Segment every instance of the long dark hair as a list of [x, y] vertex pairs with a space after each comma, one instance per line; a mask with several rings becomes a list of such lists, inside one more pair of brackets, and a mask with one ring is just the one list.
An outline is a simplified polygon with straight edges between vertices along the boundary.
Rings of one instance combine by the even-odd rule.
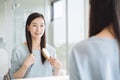
[[[26, 37], [27, 45], [30, 53], [32, 53], [32, 40], [30, 32], [28, 31], [28, 27], [34, 19], [39, 18], [39, 17], [43, 19], [45, 24], [45, 20], [43, 15], [39, 13], [33, 13], [29, 15], [27, 19], [25, 27]], [[46, 32], [44, 30], [44, 33], [42, 37], [41, 38], [41, 42], [40, 40], [41, 44], [40, 42], [41, 49], [44, 48], [46, 48]], [[41, 59], [43, 64], [44, 63], [46, 59], [45, 58], [41, 53]], [[40, 51], [41, 52], [42, 54], [42, 51]]]
[[90, 24], [89, 33], [89, 37], [93, 36], [97, 34], [105, 28], [111, 24], [113, 24], [113, 29], [115, 36], [118, 41], [118, 42], [120, 46], [120, 30], [119, 21], [120, 11], [118, 14], [118, 9], [119, 11], [120, 7], [118, 7], [120, 4], [118, 4], [118, 2], [120, 3], [120, 1], [118, 0], [90, 0]]

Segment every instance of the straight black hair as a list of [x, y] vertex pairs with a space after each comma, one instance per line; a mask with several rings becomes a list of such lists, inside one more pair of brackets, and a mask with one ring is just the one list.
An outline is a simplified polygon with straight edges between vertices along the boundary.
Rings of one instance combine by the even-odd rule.
[[[30, 53], [32, 53], [32, 41], [30, 32], [28, 31], [28, 27], [34, 19], [39, 18], [39, 17], [43, 19], [45, 24], [45, 20], [43, 15], [39, 13], [33, 13], [29, 15], [27, 19], [25, 27], [26, 37], [27, 45]], [[41, 36], [41, 40], [40, 43], [41, 41], [40, 46], [41, 47], [40, 54], [41, 52], [42, 53], [41, 49], [42, 51], [42, 48], [46, 48], [46, 32], [44, 30], [44, 33], [42, 37]], [[42, 63], [44, 63], [46, 59], [45, 58], [42, 54], [39, 55], [41, 55], [41, 59]]]
[[112, 24], [113, 24], [113, 30], [116, 38], [120, 46], [120, 31], [119, 20], [120, 12], [118, 11], [120, 8], [120, 7], [118, 7], [120, 4], [119, 5], [120, 1], [118, 0], [90, 0], [90, 22], [89, 33], [89, 37], [93, 36], [97, 34], [103, 30], [105, 28]]

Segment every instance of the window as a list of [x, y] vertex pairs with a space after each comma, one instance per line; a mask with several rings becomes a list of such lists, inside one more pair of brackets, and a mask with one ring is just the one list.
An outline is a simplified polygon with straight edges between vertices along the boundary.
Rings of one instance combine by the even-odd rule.
[[52, 32], [53, 31], [52, 37], [53, 35], [53, 44], [56, 50], [58, 58], [62, 63], [63, 65], [61, 75], [65, 75], [66, 73], [66, 49], [67, 51], [66, 46], [66, 23], [65, 19], [66, 21], [65, 17], [64, 13], [65, 15], [65, 7], [64, 2], [66, 1], [63, 0], [62, 0], [55, 2], [51, 3], [51, 21], [53, 28]]
[[62, 0], [55, 2], [51, 4], [51, 21], [53, 28], [53, 45], [55, 46], [57, 53], [58, 57], [63, 64], [62, 70], [63, 72], [63, 74], [67, 74], [66, 71], [67, 73], [68, 65], [67, 67], [68, 61], [67, 63], [68, 59], [68, 56], [73, 46], [78, 42], [85, 39], [86, 36], [85, 35], [86, 31], [85, 33], [85, 6], [84, 2], [86, 1], [82, 0], [78, 0], [74, 1], [75, 0], [68, 1], [70, 0], [64, 1], [66, 0]]
[[54, 3], [54, 19], [57, 18], [63, 17], [63, 2], [62, 1], [58, 1]]

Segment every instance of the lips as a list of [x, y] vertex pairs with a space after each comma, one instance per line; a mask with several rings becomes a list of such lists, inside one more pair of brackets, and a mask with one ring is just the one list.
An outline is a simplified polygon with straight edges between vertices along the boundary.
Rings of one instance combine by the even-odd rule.
[[42, 33], [35, 33], [35, 35], [40, 35]]
[[43, 33], [35, 33], [35, 35], [41, 35]]

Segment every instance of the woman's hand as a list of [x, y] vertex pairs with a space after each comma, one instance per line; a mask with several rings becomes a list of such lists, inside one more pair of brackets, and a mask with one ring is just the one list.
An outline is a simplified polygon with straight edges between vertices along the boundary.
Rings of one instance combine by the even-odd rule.
[[34, 65], [35, 59], [35, 58], [34, 54], [30, 54], [26, 59], [23, 64], [24, 67], [29, 68], [33, 63]]
[[62, 66], [61, 62], [57, 59], [52, 57], [51, 56], [49, 60], [50, 64], [56, 69], [54, 69], [54, 73], [52, 74], [57, 75], [58, 75], [59, 72]]

